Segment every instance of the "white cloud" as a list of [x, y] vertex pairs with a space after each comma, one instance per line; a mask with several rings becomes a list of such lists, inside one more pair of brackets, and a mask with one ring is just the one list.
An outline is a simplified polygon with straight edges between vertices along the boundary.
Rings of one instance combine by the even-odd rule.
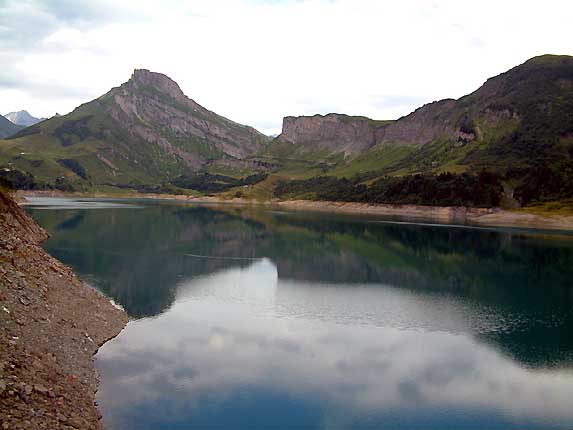
[[[284, 116], [336, 111], [384, 119], [407, 114], [421, 103], [448, 97], [458, 97], [474, 90], [489, 77], [520, 63], [533, 56], [545, 53], [573, 53], [568, 20], [573, 14], [573, 6], [568, 1], [550, 0], [543, 3], [523, 1], [478, 1], [471, 2], [412, 0], [397, 2], [383, 2], [375, 0], [324, 0], [271, 2], [251, 1], [175, 1], [158, 3], [147, 0], [123, 2], [121, 8], [106, 2], [85, 1], [83, 8], [74, 4], [75, 15], [56, 2], [28, 1], [7, 1], [0, 9], [0, 60], [6, 67], [0, 73], [0, 112], [24, 108], [43, 116], [66, 112], [128, 79], [133, 69], [142, 67], [167, 74], [179, 83], [186, 94], [208, 108], [237, 121], [253, 125], [267, 132], [277, 132]], [[62, 89], [62, 97], [41, 87]], [[25, 33], [32, 24], [35, 31]]]
[[[495, 348], [479, 342], [474, 336], [475, 331], [488, 331], [500, 325], [508, 315], [451, 298], [437, 297], [382, 285], [373, 286], [309, 285], [304, 282], [280, 280], [275, 264], [268, 260], [262, 260], [242, 269], [229, 269], [180, 282], [175, 304], [160, 316], [130, 322], [127, 328], [98, 352], [96, 363], [103, 377], [97, 398], [112, 428], [131, 428], [142, 416], [142, 411], [154, 410], [153, 417], [166, 426], [179, 424], [211, 409], [222, 411], [221, 403], [239, 393], [247, 399], [260, 388], [269, 388], [276, 393], [286, 393], [289, 399], [313, 400], [312, 409], [318, 407], [327, 428], [348, 428], [351, 421], [367, 416], [378, 425], [398, 410], [403, 420], [422, 419], [430, 427], [463, 411], [464, 421], [470, 423], [482, 414], [490, 415], [492, 427], [502, 415], [510, 427], [526, 422], [536, 423], [542, 429], [573, 420], [570, 398], [573, 394], [572, 375], [568, 369], [528, 369], [504, 356]], [[446, 413], [439, 418], [423, 415], [431, 409]], [[232, 406], [224, 411], [234, 418]]]

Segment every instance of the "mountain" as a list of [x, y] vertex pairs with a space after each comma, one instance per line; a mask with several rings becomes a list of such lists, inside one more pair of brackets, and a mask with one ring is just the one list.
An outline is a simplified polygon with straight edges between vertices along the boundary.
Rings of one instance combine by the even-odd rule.
[[36, 182], [51, 186], [57, 185], [56, 181], [76, 187], [107, 186], [138, 188], [142, 186], [160, 184], [179, 176], [197, 171], [207, 165], [219, 163], [238, 164], [249, 154], [258, 151], [270, 139], [251, 127], [239, 124], [208, 110], [184, 95], [177, 83], [164, 75], [146, 70], [135, 70], [129, 81], [98, 98], [77, 108], [69, 114], [54, 117], [25, 129], [0, 145], [0, 165], [5, 164], [14, 169], [32, 174]]
[[[572, 156], [570, 150], [573, 140], [573, 57], [567, 56], [545, 55], [533, 58], [523, 64], [489, 80], [476, 91], [457, 100], [447, 99], [422, 106], [410, 114], [395, 121], [375, 121], [365, 118], [334, 114], [284, 118], [282, 133], [271, 147], [279, 157], [290, 144], [290, 151], [300, 154], [326, 150], [326, 159], [334, 154], [342, 154], [346, 157], [337, 170], [343, 174], [362, 167], [366, 169], [383, 168], [386, 173], [437, 173], [445, 171], [475, 171], [485, 168], [504, 170], [512, 166], [547, 165]], [[274, 155], [267, 149], [267, 156]]]
[[1, 173], [8, 181], [24, 187], [41, 186], [65, 189], [124, 188], [153, 191], [220, 193], [225, 191], [248, 198], [309, 198], [375, 202], [468, 205], [526, 205], [531, 202], [573, 199], [573, 56], [544, 55], [532, 59], [487, 81], [476, 91], [457, 100], [447, 99], [430, 103], [397, 120], [383, 121], [335, 113], [320, 115], [284, 118], [281, 134], [272, 140], [249, 127], [238, 124], [209, 111], [184, 95], [176, 83], [164, 75], [137, 69], [129, 81], [67, 115], [52, 118], [23, 130], [0, 144], [0, 165], [10, 170], [9, 175]]
[[23, 128], [23, 127], [15, 124], [10, 121], [2, 116], [0, 116], [0, 139], [2, 139], [10, 136], [14, 134]]
[[523, 64], [488, 80], [476, 91], [457, 100], [447, 99], [430, 103], [395, 121], [373, 121], [364, 118], [333, 114], [323, 116], [284, 118], [282, 134], [259, 155], [277, 164], [277, 173], [284, 172], [282, 181], [275, 179], [274, 197], [356, 201], [375, 203], [406, 203], [479, 206], [504, 205], [511, 207], [566, 200], [573, 206], [573, 56], [544, 55], [530, 59]]
[[11, 112], [3, 116], [15, 124], [20, 125], [25, 127], [30, 126], [45, 120], [47, 118], [36, 118], [31, 115], [25, 110], [23, 110], [16, 112]]

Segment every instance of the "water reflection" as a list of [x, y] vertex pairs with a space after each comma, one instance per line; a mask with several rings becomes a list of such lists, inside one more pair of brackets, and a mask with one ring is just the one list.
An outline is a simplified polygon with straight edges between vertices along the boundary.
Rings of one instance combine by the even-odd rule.
[[344, 217], [226, 207], [208, 207], [139, 202], [137, 211], [125, 206], [95, 210], [63, 209], [58, 201], [59, 210], [29, 210], [54, 236], [45, 244], [49, 251], [76, 269], [81, 276], [123, 305], [136, 321], [97, 355], [104, 380], [99, 395], [106, 421], [116, 428], [444, 428], [568, 428], [573, 424], [573, 414], [568, 407], [573, 390], [573, 242], [570, 237], [537, 235], [524, 232], [480, 230], [382, 223]]
[[467, 315], [472, 309], [457, 309], [462, 303], [428, 300], [387, 287], [371, 288], [364, 286], [342, 289], [340, 285], [323, 285], [313, 288], [297, 283], [280, 281], [271, 261], [264, 260], [244, 269], [229, 269], [180, 285], [181, 294], [171, 309], [160, 317], [132, 322], [124, 335], [108, 344], [98, 356], [98, 366], [104, 378], [99, 397], [110, 426], [118, 428], [214, 428], [512, 428], [565, 427], [573, 422], [570, 399], [573, 394], [573, 373], [568, 370], [534, 372], [519, 366], [469, 336], [462, 335], [468, 328], [467, 317], [479, 319], [481, 315]]

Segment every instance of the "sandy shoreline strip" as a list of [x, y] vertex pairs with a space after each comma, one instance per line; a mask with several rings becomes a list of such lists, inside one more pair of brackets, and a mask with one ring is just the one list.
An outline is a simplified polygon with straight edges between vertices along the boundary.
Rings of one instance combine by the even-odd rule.
[[371, 215], [385, 217], [400, 217], [411, 220], [420, 221], [428, 221], [448, 224], [453, 223], [479, 226], [521, 228], [547, 230], [573, 231], [573, 216], [556, 215], [542, 215], [520, 211], [514, 211], [492, 208], [443, 207], [439, 206], [373, 204], [350, 202], [295, 200], [281, 201], [277, 200], [267, 201], [256, 201], [239, 198], [225, 199], [218, 197], [196, 197], [185, 195], [153, 194], [149, 193], [118, 195], [97, 193], [93, 194], [65, 193], [56, 191], [19, 191], [15, 194], [21, 201], [28, 197], [64, 197], [115, 198], [148, 199], [181, 201], [193, 203], [209, 203], [262, 206], [283, 208], [292, 210]]

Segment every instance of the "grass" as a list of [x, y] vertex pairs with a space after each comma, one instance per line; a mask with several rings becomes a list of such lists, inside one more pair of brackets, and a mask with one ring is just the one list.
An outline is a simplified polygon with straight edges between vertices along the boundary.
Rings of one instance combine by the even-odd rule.
[[414, 152], [419, 147], [412, 145], [406, 145], [387, 143], [382, 143], [372, 148], [366, 153], [339, 166], [327, 174], [339, 177], [351, 177], [357, 174], [364, 173], [372, 171], [387, 170], [406, 157]]
[[545, 216], [550, 215], [573, 216], [573, 199], [564, 199], [566, 200], [553, 201], [549, 202], [537, 203], [530, 204], [529, 206], [523, 208], [515, 209], [515, 211], [528, 213]]
[[252, 200], [260, 202], [269, 201], [274, 198], [274, 188], [279, 181], [283, 179], [281, 176], [273, 175], [269, 175], [266, 179], [254, 185], [243, 187], [236, 187], [223, 194], [223, 197], [228, 198], [236, 197], [237, 192], [240, 192], [242, 197], [248, 200]]

